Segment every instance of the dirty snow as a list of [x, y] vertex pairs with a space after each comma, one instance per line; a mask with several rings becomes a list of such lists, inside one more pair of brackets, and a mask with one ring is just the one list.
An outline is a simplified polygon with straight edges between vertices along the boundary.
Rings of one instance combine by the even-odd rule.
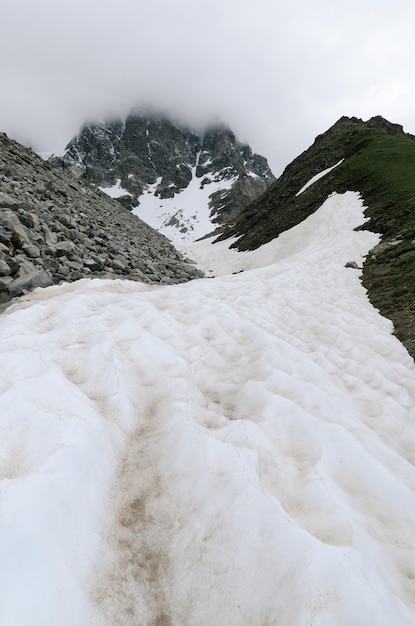
[[176, 286], [159, 287], [119, 281], [86, 280], [34, 292], [0, 316], [0, 491], [0, 624], [10, 626], [95, 626], [116, 625], [257, 626], [267, 624], [329, 626], [412, 626], [415, 622], [415, 364], [392, 333], [392, 326], [370, 305], [356, 270], [343, 267], [348, 260], [358, 263], [379, 238], [368, 231], [352, 231], [363, 221], [362, 202], [355, 193], [331, 196], [313, 216], [258, 251], [241, 254], [204, 241], [187, 252], [216, 277]]

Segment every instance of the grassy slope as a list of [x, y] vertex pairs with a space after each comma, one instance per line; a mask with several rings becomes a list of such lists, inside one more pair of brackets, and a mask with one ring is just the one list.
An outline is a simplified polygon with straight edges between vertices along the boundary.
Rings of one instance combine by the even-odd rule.
[[363, 283], [368, 290], [371, 301], [383, 314], [394, 322], [396, 335], [406, 346], [411, 355], [415, 358], [415, 141], [409, 137], [375, 135], [367, 146], [348, 160], [347, 167], [350, 173], [369, 208], [365, 213], [372, 219], [367, 227], [382, 234], [382, 244], [372, 251], [364, 266]]
[[[415, 138], [402, 132], [401, 127], [387, 122], [381, 118], [375, 118], [365, 123], [354, 118], [343, 118], [325, 133], [319, 136], [311, 147], [287, 167], [283, 174], [266, 193], [249, 207], [232, 226], [228, 227], [220, 238], [231, 236], [240, 237], [234, 245], [240, 249], [253, 249], [271, 240], [282, 232], [300, 222], [317, 209], [331, 192], [360, 191], [367, 207], [366, 214], [370, 219], [364, 227], [382, 234], [382, 244], [374, 249], [365, 263], [363, 274], [363, 283], [368, 290], [371, 301], [383, 314], [394, 322], [396, 335], [404, 343], [411, 355], [415, 358]], [[344, 162], [297, 197], [296, 192], [315, 174], [337, 163], [342, 158]]]

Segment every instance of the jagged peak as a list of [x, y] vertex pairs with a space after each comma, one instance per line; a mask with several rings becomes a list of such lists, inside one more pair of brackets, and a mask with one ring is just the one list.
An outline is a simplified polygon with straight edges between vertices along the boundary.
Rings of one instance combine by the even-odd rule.
[[339, 129], [348, 128], [352, 126], [366, 128], [378, 128], [392, 134], [403, 133], [403, 127], [402, 125], [391, 122], [379, 114], [371, 117], [366, 121], [360, 118], [352, 116], [353, 117], [343, 116], [336, 121], [323, 135], [331, 132], [334, 130], [338, 131]]
[[381, 116], [378, 115], [371, 118], [366, 122], [367, 126], [380, 128], [390, 133], [397, 134], [403, 133], [403, 126], [399, 124], [393, 123], [387, 120]]
[[[64, 156], [50, 158], [53, 163], [87, 179], [120, 199], [124, 205], [162, 230], [167, 222], [166, 217], [173, 210], [177, 225], [176, 230], [181, 238], [190, 236], [190, 223], [199, 237], [200, 224], [206, 229], [214, 222], [223, 222], [234, 218], [244, 206], [263, 193], [275, 179], [265, 157], [253, 153], [249, 145], [240, 142], [228, 124], [216, 120], [204, 129], [194, 130], [190, 125], [182, 123], [161, 112], [133, 109], [124, 120], [113, 120], [107, 123], [90, 121], [69, 144]], [[184, 226], [184, 219], [178, 224], [177, 214], [184, 206], [191, 215]], [[152, 195], [157, 200], [147, 212]], [[176, 233], [168, 230], [168, 236], [176, 237]], [[199, 211], [203, 210], [208, 215], [204, 219]], [[189, 192], [185, 201], [183, 194], [185, 190]]]

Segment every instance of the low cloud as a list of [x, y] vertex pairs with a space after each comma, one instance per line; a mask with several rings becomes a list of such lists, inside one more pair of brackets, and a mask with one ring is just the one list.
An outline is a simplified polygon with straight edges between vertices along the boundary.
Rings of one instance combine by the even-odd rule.
[[0, 110], [0, 129], [40, 151], [60, 151], [86, 120], [125, 116], [134, 106], [150, 106], [167, 111], [192, 125], [203, 125], [215, 117], [229, 124], [241, 139], [266, 156], [276, 174], [342, 115], [355, 115], [364, 119], [379, 114], [404, 125], [409, 132], [415, 132], [413, 69], [415, 47], [411, 29], [415, 16], [415, 7], [406, 0], [391, 5], [383, 0], [370, 7], [353, 0], [340, 8], [325, 0], [309, 3], [304, 0], [290, 3], [260, 0], [256, 3], [230, 0], [205, 2], [154, 0], [147, 4], [124, 0], [116, 3], [78, 0], [58, 6], [50, 0], [7, 0], [2, 10], [2, 37], [0, 43], [0, 78], [3, 89]]

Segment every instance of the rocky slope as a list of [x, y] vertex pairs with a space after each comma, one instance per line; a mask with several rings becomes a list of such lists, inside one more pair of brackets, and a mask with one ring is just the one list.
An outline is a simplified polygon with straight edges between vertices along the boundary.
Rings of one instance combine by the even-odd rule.
[[[133, 111], [126, 119], [103, 124], [91, 123], [84, 126], [79, 135], [70, 141], [63, 156], [50, 158], [52, 162], [95, 184], [111, 195], [118, 196], [119, 201], [139, 215], [173, 238], [188, 240], [212, 231], [215, 224], [223, 223], [239, 214], [243, 208], [264, 192], [275, 179], [264, 157], [253, 153], [249, 146], [240, 143], [230, 129], [222, 125], [213, 126], [203, 133], [197, 133], [164, 117], [150, 116]], [[200, 204], [203, 208], [209, 220], [200, 215]], [[149, 209], [149, 203], [151, 199], [156, 200]], [[205, 224], [201, 230], [200, 221]]]
[[202, 275], [191, 264], [187, 263], [165, 237], [134, 216], [117, 202], [87, 183], [79, 180], [44, 161], [30, 150], [0, 134], [0, 303], [4, 303], [39, 286], [44, 287], [64, 281], [72, 281], [86, 277], [125, 278], [152, 283], [174, 283], [186, 281]]
[[[382, 241], [369, 255], [363, 267], [363, 282], [375, 307], [384, 315], [393, 321], [396, 334], [406, 347], [411, 355], [415, 356], [415, 137], [405, 133], [400, 125], [391, 123], [378, 115], [366, 122], [356, 118], [343, 117], [326, 132], [318, 136], [312, 146], [291, 163], [265, 194], [246, 208], [232, 225], [224, 228], [220, 238], [237, 237], [236, 247], [240, 250], [254, 249], [278, 236], [282, 232], [299, 223], [316, 210], [332, 192], [359, 191], [367, 206], [366, 215], [369, 219], [364, 227], [381, 234]], [[323, 173], [321, 177], [302, 190], [310, 180]]]

